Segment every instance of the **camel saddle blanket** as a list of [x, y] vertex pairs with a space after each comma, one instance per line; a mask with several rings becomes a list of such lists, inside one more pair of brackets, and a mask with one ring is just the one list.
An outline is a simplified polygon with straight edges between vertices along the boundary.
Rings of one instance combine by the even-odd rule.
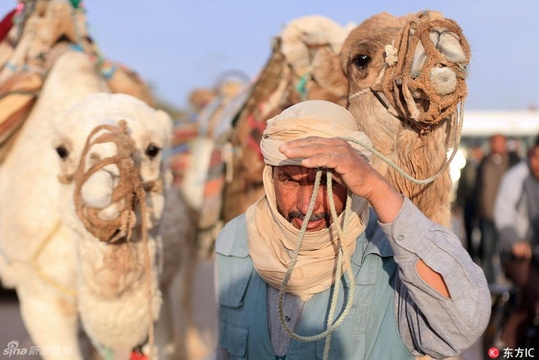
[[17, 132], [30, 112], [37, 99], [39, 92], [43, 85], [43, 81], [41, 77], [38, 73], [26, 72], [24, 73], [16, 73], [4, 81], [0, 85], [0, 162], [2, 162], [8, 152]]

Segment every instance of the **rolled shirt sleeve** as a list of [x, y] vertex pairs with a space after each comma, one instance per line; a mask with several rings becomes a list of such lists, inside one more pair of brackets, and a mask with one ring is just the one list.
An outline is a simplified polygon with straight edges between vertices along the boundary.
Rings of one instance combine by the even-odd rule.
[[[395, 302], [398, 325], [401, 336], [405, 344], [416, 356], [427, 354], [435, 358], [455, 356], [471, 346], [482, 335], [490, 316], [490, 296], [485, 276], [480, 267], [474, 263], [455, 234], [444, 227], [434, 223], [418, 210], [409, 199], [406, 199], [394, 222], [380, 225], [388, 238], [394, 253], [394, 259], [399, 268], [395, 286], [396, 293]], [[442, 276], [450, 294], [449, 298], [440, 294], [422, 279], [417, 272], [416, 264], [419, 259]]]

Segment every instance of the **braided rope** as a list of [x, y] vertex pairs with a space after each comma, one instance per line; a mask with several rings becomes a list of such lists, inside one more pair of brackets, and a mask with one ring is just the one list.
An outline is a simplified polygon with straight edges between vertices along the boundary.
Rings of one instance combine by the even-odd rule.
[[[467, 67], [470, 57], [469, 45], [457, 23], [449, 19], [431, 19], [428, 12], [423, 12], [408, 22], [401, 32], [401, 38], [396, 42], [398, 49], [398, 59], [395, 66], [388, 66], [380, 89], [393, 107], [403, 114], [403, 118], [422, 133], [429, 132], [433, 126], [443, 121], [455, 112], [458, 104], [467, 96], [467, 90], [465, 80], [467, 76]], [[456, 35], [467, 59], [461, 63], [454, 63], [445, 58], [444, 54], [438, 49], [429, 36], [433, 29], [442, 29]], [[457, 83], [455, 91], [450, 94], [438, 95], [430, 82], [431, 69], [442, 67], [451, 69], [457, 75]], [[416, 48], [420, 43], [423, 47], [427, 58], [419, 74], [411, 74]], [[423, 98], [427, 99], [428, 105], [426, 109], [417, 109], [412, 93], [421, 92]]]
[[[308, 209], [303, 222], [291, 260], [284, 278], [279, 290], [278, 299], [278, 309], [281, 326], [290, 337], [301, 342], [311, 342], [326, 338], [324, 350], [324, 359], [328, 358], [329, 354], [331, 333], [344, 321], [350, 310], [353, 302], [355, 287], [354, 277], [350, 265], [350, 260], [342, 245], [348, 221], [348, 215], [351, 209], [351, 197], [348, 193], [346, 209], [343, 218], [344, 232], [336, 220], [338, 217], [336, 213], [332, 189], [331, 190], [332, 178], [331, 171], [326, 173], [327, 178], [328, 198], [332, 215], [341, 241], [337, 258], [336, 279], [334, 286], [334, 290], [330, 304], [330, 310], [327, 321], [327, 328], [320, 333], [312, 336], [303, 336], [299, 335], [289, 328], [285, 319], [283, 301], [287, 284], [294, 269], [307, 227], [309, 218], [311, 218], [319, 189], [322, 173], [322, 169], [318, 169], [316, 175], [315, 182]], [[350, 281], [349, 291], [344, 310], [334, 322], [332, 319], [335, 313], [339, 291], [339, 285], [343, 262], [345, 269]]]

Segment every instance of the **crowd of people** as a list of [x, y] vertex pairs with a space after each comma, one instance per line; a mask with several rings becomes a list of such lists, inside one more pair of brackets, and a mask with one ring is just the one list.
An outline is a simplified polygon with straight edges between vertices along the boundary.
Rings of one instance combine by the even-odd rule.
[[520, 345], [520, 341], [525, 338], [525, 332], [530, 329], [537, 316], [539, 305], [539, 265], [537, 261], [539, 241], [539, 134], [524, 151], [526, 156], [520, 157], [514, 142], [503, 134], [497, 134], [490, 136], [486, 155], [481, 144], [473, 144], [469, 149], [467, 162], [461, 172], [457, 190], [455, 204], [464, 224], [464, 243], [470, 255], [483, 269], [489, 284], [509, 284], [519, 294], [515, 307], [504, 324], [501, 337], [503, 345], [514, 348]]

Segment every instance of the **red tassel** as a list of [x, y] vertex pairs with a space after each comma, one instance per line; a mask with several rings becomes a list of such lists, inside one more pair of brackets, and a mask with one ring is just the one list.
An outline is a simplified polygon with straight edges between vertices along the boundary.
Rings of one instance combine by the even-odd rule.
[[144, 354], [142, 353], [137, 351], [133, 351], [131, 354], [131, 356], [130, 360], [146, 360], [149, 358]]
[[10, 30], [13, 24], [12, 20], [17, 11], [17, 9], [15, 9], [11, 11], [0, 21], [0, 42], [3, 41], [6, 36]]

